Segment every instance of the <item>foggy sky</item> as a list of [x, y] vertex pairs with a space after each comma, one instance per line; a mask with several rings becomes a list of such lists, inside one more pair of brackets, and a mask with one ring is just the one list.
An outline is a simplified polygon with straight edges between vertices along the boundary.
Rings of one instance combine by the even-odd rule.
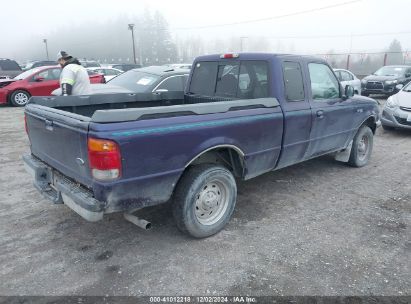
[[[56, 32], [62, 35], [74, 25], [95, 22], [97, 32], [99, 24], [115, 19], [122, 15], [126, 16], [142, 14], [147, 9], [160, 11], [168, 21], [173, 38], [201, 37], [205, 39], [227, 39], [232, 36], [255, 37], [260, 36], [269, 38], [272, 45], [285, 45], [297, 53], [322, 53], [332, 49], [336, 52], [370, 52], [384, 50], [395, 37], [400, 41], [404, 50], [411, 50], [411, 34], [376, 35], [356, 37], [357, 34], [392, 33], [411, 31], [411, 20], [409, 16], [409, 0], [365, 0], [344, 6], [296, 16], [251, 23], [200, 29], [195, 27], [232, 23], [271, 17], [342, 3], [350, 0], [270, 1], [257, 0], [249, 1], [210, 0], [204, 1], [176, 0], [172, 1], [162, 0], [140, 1], [132, 0], [110, 1], [106, 0], [90, 1], [21, 0], [4, 2], [0, 11], [0, 57], [12, 58], [17, 48], [21, 48], [30, 37], [38, 37], [38, 44], [24, 47], [43, 48], [42, 38]], [[49, 40], [49, 46], [52, 57], [60, 48]], [[244, 49], [247, 50], [247, 45], [251, 39], [244, 38]], [[314, 38], [318, 36], [329, 36], [322, 38]], [[346, 37], [330, 37], [333, 35]], [[291, 36], [296, 38], [284, 39]]]

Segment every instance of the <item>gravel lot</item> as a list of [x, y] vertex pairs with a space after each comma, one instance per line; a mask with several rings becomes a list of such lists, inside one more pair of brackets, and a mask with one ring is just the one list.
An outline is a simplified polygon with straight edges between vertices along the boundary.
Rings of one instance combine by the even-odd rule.
[[32, 185], [31, 178], [24, 170], [20, 156], [29, 150], [29, 144], [25, 134], [22, 108], [0, 107], [1, 170], [0, 184], [0, 295], [247, 295], [411, 295], [411, 289], [411, 156], [411, 132], [387, 132], [379, 129], [375, 138], [372, 160], [368, 166], [358, 169], [348, 167], [327, 156], [264, 175], [239, 185], [239, 198], [233, 218], [224, 231], [205, 240], [193, 240], [181, 234], [174, 225], [169, 205], [144, 210], [145, 217], [153, 223], [153, 230], [144, 231], [123, 220], [121, 214], [110, 215], [100, 222], [88, 223], [63, 205], [53, 205], [41, 197]]

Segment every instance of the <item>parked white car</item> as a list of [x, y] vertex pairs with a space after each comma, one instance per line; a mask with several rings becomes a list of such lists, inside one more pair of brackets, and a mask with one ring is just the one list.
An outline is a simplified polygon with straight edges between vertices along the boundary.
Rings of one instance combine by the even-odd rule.
[[347, 70], [343, 69], [334, 69], [334, 71], [337, 77], [341, 83], [344, 89], [347, 85], [351, 85], [354, 89], [354, 93], [360, 95], [361, 95], [361, 81], [351, 72]]
[[118, 69], [107, 67], [92, 67], [86, 69], [97, 73], [103, 74], [105, 79], [105, 82], [107, 82], [118, 75], [122, 73], [123, 73], [123, 71]]

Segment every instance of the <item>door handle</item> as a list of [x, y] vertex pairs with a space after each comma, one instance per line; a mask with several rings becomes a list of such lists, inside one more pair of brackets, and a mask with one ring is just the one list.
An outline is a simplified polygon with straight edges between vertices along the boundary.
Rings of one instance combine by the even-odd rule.
[[316, 116], [319, 118], [323, 118], [324, 116], [324, 111], [323, 110], [319, 110], [316, 112]]

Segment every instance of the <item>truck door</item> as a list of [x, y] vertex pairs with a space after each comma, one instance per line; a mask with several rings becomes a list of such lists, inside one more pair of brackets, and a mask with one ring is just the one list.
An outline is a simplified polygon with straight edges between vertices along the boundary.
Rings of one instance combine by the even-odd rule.
[[320, 62], [308, 62], [309, 87], [311, 91], [310, 98], [312, 121], [312, 127], [310, 137], [310, 143], [307, 151], [306, 158], [309, 158], [338, 150], [344, 148], [348, 143], [349, 138], [353, 131], [353, 126], [354, 122], [353, 117], [354, 113], [351, 105], [352, 99], [343, 99], [339, 83], [331, 69], [327, 64]]
[[309, 92], [304, 85], [302, 67], [300, 62], [287, 60], [282, 63], [284, 90], [283, 96], [279, 96], [282, 106], [284, 114], [284, 131], [282, 152], [278, 163], [277, 168], [285, 167], [303, 160], [309, 144], [312, 119], [311, 116], [311, 109], [308, 96]]

